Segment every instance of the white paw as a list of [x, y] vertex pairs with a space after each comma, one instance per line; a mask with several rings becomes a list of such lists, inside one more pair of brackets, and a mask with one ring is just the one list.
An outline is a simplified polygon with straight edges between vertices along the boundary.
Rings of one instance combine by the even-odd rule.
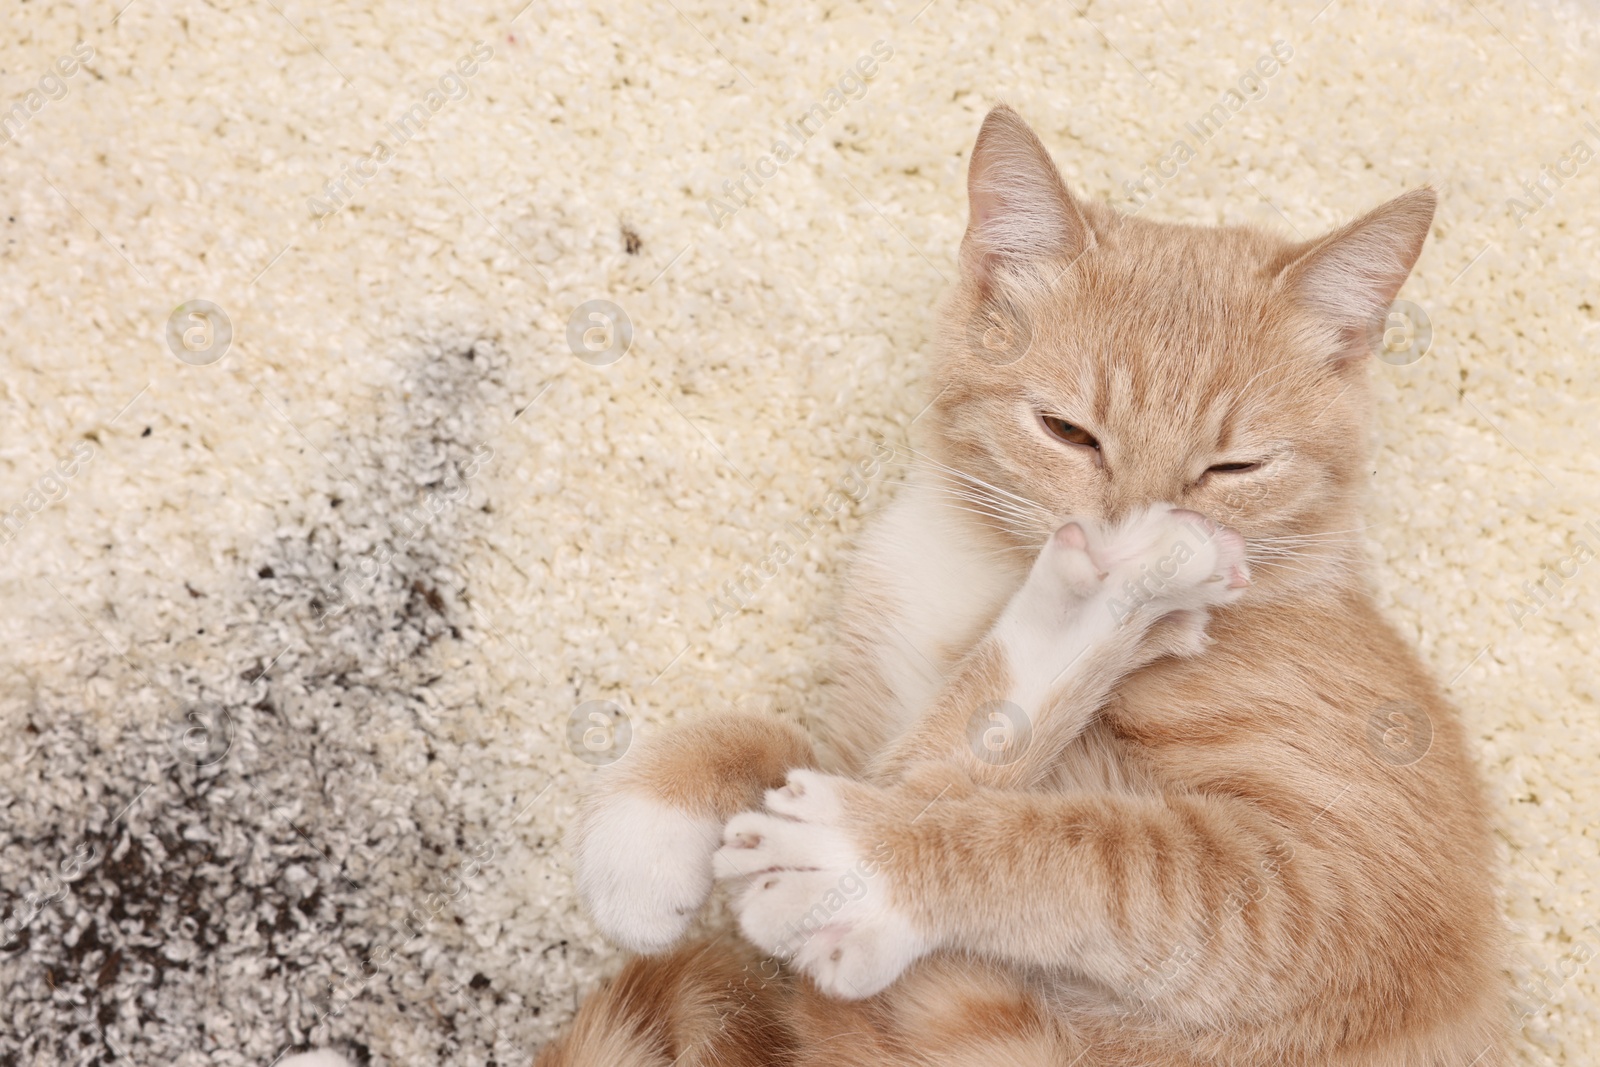
[[1110, 530], [1098, 530], [1092, 536], [1088, 551], [1105, 573], [1111, 609], [1120, 619], [1141, 608], [1155, 614], [1202, 610], [1236, 601], [1250, 582], [1244, 537], [1196, 512], [1159, 505], [1133, 516]]
[[581, 821], [575, 853], [579, 893], [597, 926], [615, 943], [634, 952], [653, 953], [669, 947], [685, 933], [708, 897], [712, 886], [711, 857], [721, 838], [721, 825], [714, 819], [699, 817], [649, 798], [625, 791], [598, 796]]
[[845, 999], [866, 998], [886, 988], [913, 962], [933, 946], [892, 904], [881, 866], [888, 857], [887, 844], [863, 850], [842, 827], [844, 812], [838, 778], [806, 770], [790, 771], [787, 786], [766, 793], [766, 812], [743, 812], [727, 822], [723, 847], [713, 857], [717, 876], [743, 883], [733, 904], [742, 931], [752, 943], [809, 975], [826, 994]]
[[[1243, 537], [1195, 512], [1158, 504], [1109, 527], [1091, 520], [1069, 522], [1055, 531], [1042, 548], [1026, 580], [1010, 602], [1002, 633], [1013, 630], [1047, 638], [1053, 648], [1079, 624], [1091, 599], [1096, 598], [1118, 624], [1141, 608], [1148, 619], [1180, 614], [1197, 639], [1204, 626], [1206, 609], [1235, 601], [1250, 582]], [[1014, 665], [1038, 655], [1019, 634], [1012, 634]]]
[[1080, 602], [1097, 592], [1106, 578], [1105, 568], [1094, 558], [1090, 535], [1085, 525], [1072, 520], [1057, 529], [1046, 542], [1035, 561], [1020, 594], [1031, 602], [1028, 610], [1058, 616], [1073, 611]]

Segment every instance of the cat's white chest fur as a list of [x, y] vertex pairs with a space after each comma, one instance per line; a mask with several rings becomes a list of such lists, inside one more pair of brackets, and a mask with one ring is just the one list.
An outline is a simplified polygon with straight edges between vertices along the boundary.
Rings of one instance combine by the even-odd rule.
[[977, 541], [967, 516], [944, 491], [930, 484], [925, 476], [915, 472], [888, 507], [876, 517], [864, 535], [853, 570], [860, 592], [887, 594], [870, 606], [888, 615], [873, 653], [879, 673], [894, 695], [888, 710], [892, 720], [891, 737], [910, 727], [943, 689], [948, 669], [994, 619], [1026, 574], [1026, 564], [1009, 563], [993, 548]]

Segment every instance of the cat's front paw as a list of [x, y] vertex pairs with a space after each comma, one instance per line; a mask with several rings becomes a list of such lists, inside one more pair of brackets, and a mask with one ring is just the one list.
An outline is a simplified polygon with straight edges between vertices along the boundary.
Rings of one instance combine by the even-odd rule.
[[721, 822], [700, 816], [633, 792], [619, 791], [595, 796], [581, 819], [575, 853], [578, 889], [590, 915], [603, 933], [618, 945], [639, 953], [656, 953], [674, 944], [687, 930], [708, 897], [713, 883], [710, 858], [721, 840]]
[[1120, 620], [1138, 611], [1154, 617], [1177, 612], [1200, 612], [1236, 601], [1250, 583], [1245, 541], [1240, 534], [1198, 513], [1161, 505], [1139, 513], [1113, 528], [1101, 531], [1088, 550], [1106, 572], [1109, 607]]
[[1070, 625], [1087, 601], [1102, 590], [1108, 575], [1094, 555], [1089, 532], [1084, 522], [1070, 521], [1054, 532], [1041, 549], [1030, 569], [1027, 579], [1014, 595], [1007, 609], [1007, 618], [1016, 625], [1036, 633], [1055, 633]]
[[887, 987], [932, 946], [906, 915], [892, 905], [883, 865], [893, 854], [887, 842], [861, 843], [848, 828], [847, 796], [861, 786], [842, 778], [806, 770], [792, 770], [784, 787], [766, 793], [766, 811], [739, 813], [728, 822], [714, 862], [717, 878], [738, 880], [740, 887], [733, 905], [742, 931], [751, 942], [810, 976], [825, 993], [844, 999], [866, 998]]

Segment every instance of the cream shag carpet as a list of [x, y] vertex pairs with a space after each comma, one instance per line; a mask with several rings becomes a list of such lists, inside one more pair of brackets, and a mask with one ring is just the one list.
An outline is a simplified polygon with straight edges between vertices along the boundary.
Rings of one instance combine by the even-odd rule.
[[0, 43], [0, 508], [0, 732], [0, 1064], [268, 1064], [286, 1050], [327, 1043], [363, 1064], [521, 1065], [618, 958], [577, 912], [562, 833], [605, 745], [714, 706], [807, 705], [825, 662], [826, 620], [849, 538], [897, 477], [873, 450], [903, 441], [919, 409], [932, 303], [952, 277], [964, 218], [964, 159], [984, 110], [1005, 98], [1034, 122], [1076, 190], [1179, 221], [1247, 221], [1308, 235], [1426, 180], [1444, 194], [1435, 234], [1405, 295], [1432, 324], [1427, 351], [1373, 366], [1383, 402], [1368, 531], [1385, 602], [1464, 709], [1494, 792], [1515, 942], [1522, 1063], [1595, 1062], [1600, 716], [1594, 666], [1600, 542], [1600, 107], [1600, 11], [1503, 3], [1051, 4], [912, 0], [874, 5], [543, 2], [321, 5], [295, 0], [13, 2]]

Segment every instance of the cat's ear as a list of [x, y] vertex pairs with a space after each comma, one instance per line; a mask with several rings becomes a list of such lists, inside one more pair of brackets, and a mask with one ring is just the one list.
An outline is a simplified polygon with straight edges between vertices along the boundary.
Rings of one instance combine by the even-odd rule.
[[993, 108], [984, 120], [972, 152], [968, 174], [969, 222], [961, 247], [962, 271], [981, 287], [988, 287], [1002, 270], [1025, 274], [1048, 270], [1053, 278], [1093, 246], [1094, 234], [1062, 180], [1045, 147], [1022, 118], [1004, 103]]
[[1337, 230], [1302, 247], [1278, 277], [1279, 290], [1305, 307], [1322, 326], [1314, 343], [1342, 360], [1357, 359], [1370, 353], [1372, 340], [1420, 254], [1438, 202], [1433, 189], [1424, 187], [1401, 195]]

